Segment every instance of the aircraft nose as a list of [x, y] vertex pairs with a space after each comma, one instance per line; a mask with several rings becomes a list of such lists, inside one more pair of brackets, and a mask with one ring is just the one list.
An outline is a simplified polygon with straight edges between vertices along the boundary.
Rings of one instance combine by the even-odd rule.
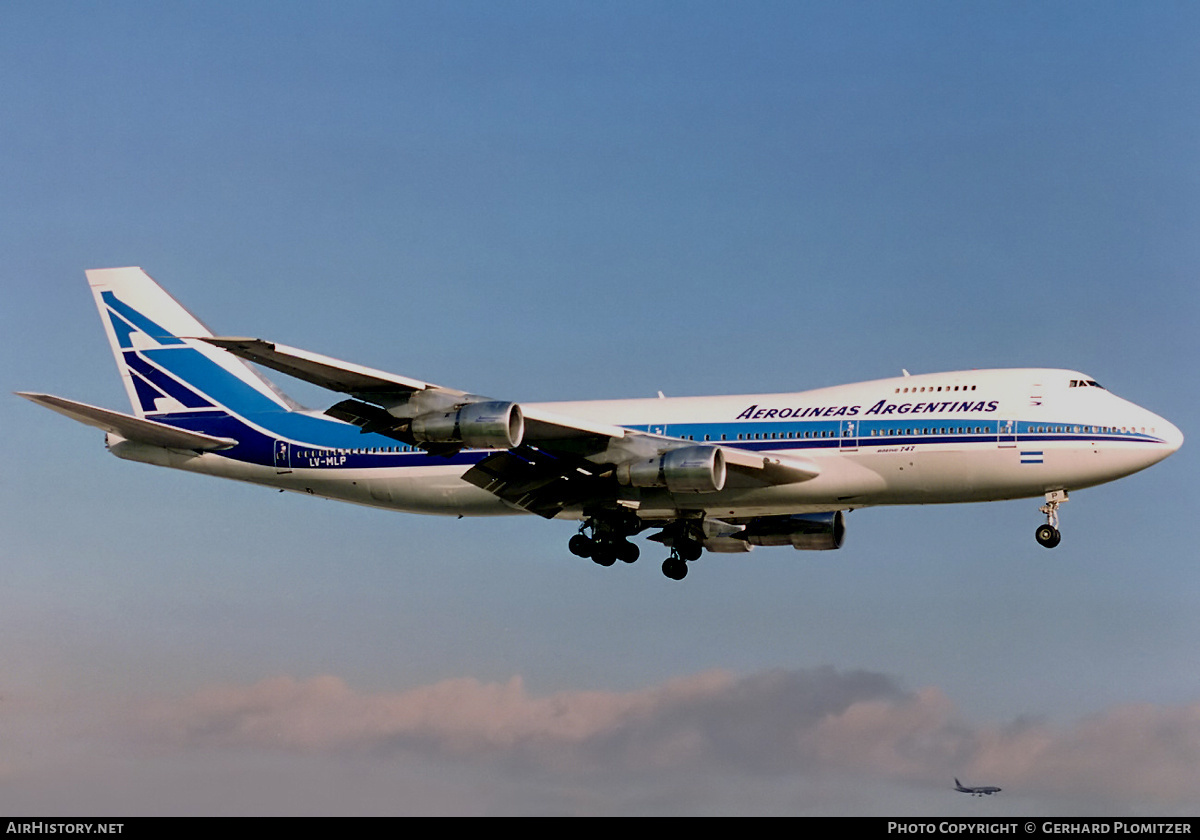
[[1160, 417], [1156, 417], [1156, 426], [1159, 431], [1159, 435], [1164, 441], [1169, 450], [1168, 454], [1173, 453], [1181, 447], [1184, 437], [1181, 431], [1173, 424]]

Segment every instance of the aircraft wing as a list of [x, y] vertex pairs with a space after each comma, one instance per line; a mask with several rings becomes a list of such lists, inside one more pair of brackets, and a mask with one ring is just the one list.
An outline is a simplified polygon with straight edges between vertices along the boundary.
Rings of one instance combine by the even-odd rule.
[[128, 440], [169, 448], [203, 451], [228, 449], [236, 445], [238, 441], [182, 429], [161, 423], [51, 395], [27, 392], [15, 392], [20, 396], [75, 420], [119, 435]]
[[[674, 449], [718, 450], [732, 486], [761, 486], [809, 480], [819, 475], [820, 467], [806, 458], [762, 454], [712, 443], [702, 443], [631, 430], [620, 426], [557, 414], [542, 407], [519, 407], [524, 433], [510, 446], [482, 446], [500, 449], [467, 471], [462, 478], [523, 509], [549, 517], [570, 506], [613, 504], [622, 498], [622, 486], [615, 478], [618, 467], [638, 462], [649, 463]], [[253, 338], [208, 337], [201, 339], [242, 358], [351, 397], [327, 409], [326, 414], [372, 432], [421, 446], [433, 454], [452, 454], [465, 447], [463, 442], [423, 442], [413, 431], [421, 417], [442, 414], [448, 417], [471, 403], [502, 407], [514, 405], [281, 345]]]
[[[555, 451], [554, 445], [525, 445], [490, 455], [463, 475], [463, 479], [498, 496], [513, 505], [551, 519], [565, 508], [616, 504], [622, 499], [621, 488], [613, 479], [613, 465], [575, 456], [569, 451]], [[792, 483], [811, 479], [820, 473], [818, 466], [806, 460], [763, 457], [728, 447], [709, 446], [720, 451], [730, 472], [734, 473], [726, 483], [725, 487]], [[673, 448], [695, 447], [694, 443], [667, 438], [653, 443], [660, 453]], [[651, 436], [631, 431], [627, 436], [628, 441]], [[623, 448], [609, 446], [608, 456]]]
[[[334, 359], [299, 349], [252, 338], [228, 337], [204, 337], [200, 340], [222, 348], [242, 358], [330, 390], [364, 396], [371, 395], [404, 394], [439, 387], [429, 383]], [[452, 391], [460, 395], [465, 392]]]
[[[361, 425], [351, 418], [356, 410], [373, 420], [382, 421], [383, 417], [370, 409], [371, 404], [386, 409], [421, 392], [440, 398], [428, 402], [448, 406], [487, 399], [458, 390], [362, 366], [260, 339], [228, 337], [203, 337], [203, 341], [222, 348], [242, 358], [330, 390], [350, 394], [369, 404], [366, 408], [343, 401], [341, 414], [330, 412], [331, 416]], [[605, 438], [622, 438], [627, 431], [621, 427], [561, 417], [550, 412], [523, 408], [528, 433], [540, 440], [573, 438], [581, 432]], [[363, 431], [378, 431], [366, 427]]]

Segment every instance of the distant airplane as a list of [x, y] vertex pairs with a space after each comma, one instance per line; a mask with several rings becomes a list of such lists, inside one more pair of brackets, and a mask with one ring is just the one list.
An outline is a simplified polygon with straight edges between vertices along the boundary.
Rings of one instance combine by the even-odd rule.
[[965, 786], [955, 777], [955, 791], [966, 793], [976, 796], [992, 795], [1001, 791], [1003, 789], [995, 786]]
[[[1058, 509], [1071, 492], [1143, 470], [1178, 450], [1184, 437], [1169, 421], [1110, 393], [1086, 374], [1054, 369], [981, 370], [913, 375], [795, 393], [521, 404], [479, 396], [253, 338], [217, 337], [141, 270], [130, 267], [86, 272], [135, 416], [36, 392], [19, 395], [105, 432], [109, 451], [121, 458], [262, 484], [295, 492], [410, 512], [467, 516], [526, 513], [581, 522], [568, 549], [603, 566], [636, 561], [641, 550], [629, 538], [647, 530], [671, 551], [661, 570], [678, 581], [704, 552], [746, 552], [759, 545], [821, 550], [841, 548], [845, 529], [843, 512], [870, 506], [970, 502], [1044, 496], [1046, 523], [1037, 528], [1036, 541], [1050, 549], [1059, 543]], [[323, 412], [303, 409], [253, 369], [244, 359], [349, 396]]]

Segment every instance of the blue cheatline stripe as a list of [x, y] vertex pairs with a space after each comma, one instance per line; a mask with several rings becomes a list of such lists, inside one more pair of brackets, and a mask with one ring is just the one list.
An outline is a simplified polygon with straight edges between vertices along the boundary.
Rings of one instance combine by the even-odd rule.
[[[894, 445], [976, 443], [1034, 443], [1092, 440], [1157, 443], [1163, 440], [1151, 434], [1140, 432], [1098, 431], [1096, 427], [1073, 424], [1022, 421], [1015, 432], [999, 431], [994, 420], [984, 421], [974, 418], [923, 418], [921, 423], [901, 423], [883, 420], [860, 421], [857, 435], [845, 436], [837, 421], [676, 423], [665, 429], [668, 435], [704, 443], [722, 444], [754, 449], [772, 448], [776, 445], [784, 447], [824, 448], [850, 442], [862, 447], [886, 447]], [[1059, 425], [1068, 431], [1033, 433], [1030, 428]], [[641, 431], [653, 430], [661, 426], [638, 425], [631, 428]]]
[[136, 310], [121, 301], [110, 291], [103, 291], [100, 296], [108, 306], [136, 327], [162, 344], [167, 345], [180, 345], [184, 342]]
[[[381, 435], [361, 433], [357, 427], [325, 417], [285, 410], [253, 391], [253, 402], [267, 409], [263, 411], [236, 411], [240, 416], [232, 416], [222, 411], [199, 411], [181, 412], [158, 418], [179, 427], [239, 440], [239, 446], [214, 455], [263, 464], [274, 463], [274, 444], [279, 438], [291, 442], [293, 457], [299, 458], [298, 452], [311, 451], [309, 461], [293, 461], [295, 467], [329, 467], [352, 468], [404, 466], [470, 465], [489, 455], [490, 451], [468, 450], [451, 457], [430, 456], [421, 451], [397, 452], [399, 442]], [[878, 436], [874, 437], [703, 441], [701, 432], [696, 443], [722, 445], [753, 451], [811, 452], [836, 450], [847, 443], [856, 444], [865, 452], [899, 445], [927, 447], [950, 444], [996, 444], [996, 436], [972, 433], [959, 436], [931, 435]], [[156, 364], [161, 358], [173, 363], [177, 359], [188, 359], [188, 365], [173, 365], [171, 371], [177, 375], [196, 375], [189, 366], [201, 369], [201, 375], [221, 380], [211, 387], [220, 392], [221, 402], [235, 402], [251, 388], [190, 348], [154, 351]], [[1019, 450], [1022, 465], [1043, 464], [1044, 450]], [[1096, 439], [1097, 434], [1077, 435], [1065, 433], [1052, 438], [1058, 442]], [[1138, 438], [1114, 435], [1107, 438], [1124, 442], [1154, 442], [1150, 436]], [[727, 425], [705, 426], [697, 423], [688, 429], [731, 428]], [[340, 457], [335, 464], [327, 456], [334, 454]]]
[[[356, 469], [378, 467], [472, 466], [491, 454], [493, 450], [466, 450], [448, 457], [432, 455], [420, 450], [400, 451], [362, 451], [402, 448], [397, 441], [374, 434], [361, 435], [356, 427], [330, 419], [279, 411], [242, 418], [223, 412], [193, 412], [157, 418], [176, 427], [237, 440], [238, 446], [208, 455], [268, 466], [275, 464], [275, 449], [282, 437], [290, 443], [290, 466], [294, 468], [323, 468]], [[288, 421], [306, 421], [287, 429]]]

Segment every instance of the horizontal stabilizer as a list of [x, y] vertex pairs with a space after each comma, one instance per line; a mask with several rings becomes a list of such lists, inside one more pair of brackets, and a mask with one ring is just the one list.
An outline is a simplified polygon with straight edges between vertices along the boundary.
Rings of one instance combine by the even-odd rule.
[[234, 439], [218, 437], [177, 428], [169, 425], [98, 407], [46, 394], [22, 392], [16, 394], [82, 423], [119, 435], [128, 440], [160, 447], [203, 451], [228, 449], [238, 444]]

